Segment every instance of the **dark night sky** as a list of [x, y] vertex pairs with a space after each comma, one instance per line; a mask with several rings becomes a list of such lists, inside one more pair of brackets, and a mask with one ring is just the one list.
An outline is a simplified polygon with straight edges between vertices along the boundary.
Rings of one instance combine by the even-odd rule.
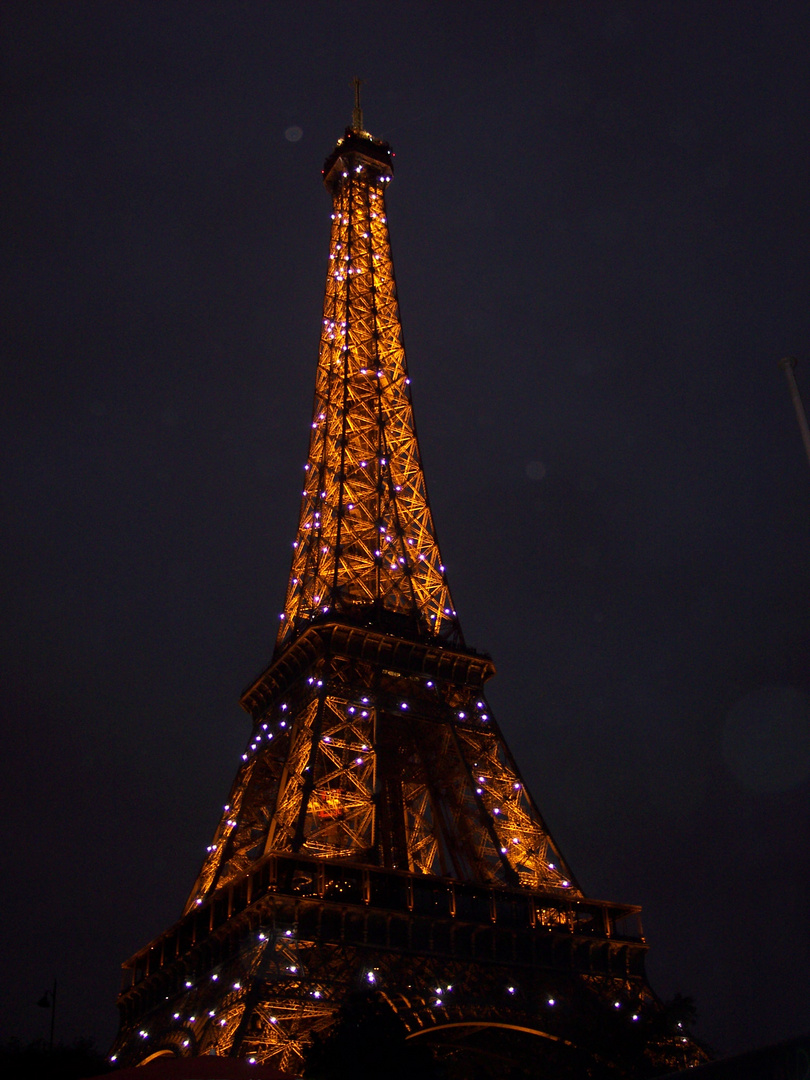
[[2, 7], [3, 465], [3, 605], [2, 906], [0, 1037], [45, 1035], [48, 1015], [34, 1005], [56, 974], [61, 988], [56, 1037], [112, 1041], [119, 963], [176, 919], [195, 877], [250, 729], [237, 696], [269, 659], [288, 572], [313, 390], [330, 215], [320, 165], [351, 116], [351, 76], [365, 78], [365, 125], [397, 150], [389, 217], [422, 452], [449, 580], [468, 643], [492, 653], [499, 671], [489, 699], [538, 803], [583, 886], [593, 896], [643, 904], [652, 984], [664, 998], [679, 990], [698, 999], [700, 1035], [726, 1053], [810, 1031], [810, 474], [779, 358], [798, 354], [797, 376], [810, 405], [809, 5], [785, 0], [485, 3], [5, 2]]

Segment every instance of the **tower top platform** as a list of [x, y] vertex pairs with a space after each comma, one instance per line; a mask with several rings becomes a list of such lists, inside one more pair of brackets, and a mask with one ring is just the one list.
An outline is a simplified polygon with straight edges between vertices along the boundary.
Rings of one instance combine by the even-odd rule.
[[323, 171], [324, 183], [329, 191], [333, 192], [339, 180], [343, 179], [343, 173], [348, 173], [357, 169], [358, 165], [370, 167], [375, 174], [384, 173], [393, 174], [393, 152], [389, 143], [375, 138], [366, 131], [357, 130], [350, 126], [345, 129], [345, 133], [325, 160]]

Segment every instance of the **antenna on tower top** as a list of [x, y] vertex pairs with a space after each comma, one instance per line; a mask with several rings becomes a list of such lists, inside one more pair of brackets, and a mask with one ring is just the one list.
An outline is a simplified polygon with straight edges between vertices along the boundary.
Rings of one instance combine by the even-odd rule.
[[363, 131], [363, 119], [360, 101], [360, 88], [362, 80], [356, 76], [353, 80], [354, 96], [354, 106], [352, 118], [352, 129], [356, 131]]

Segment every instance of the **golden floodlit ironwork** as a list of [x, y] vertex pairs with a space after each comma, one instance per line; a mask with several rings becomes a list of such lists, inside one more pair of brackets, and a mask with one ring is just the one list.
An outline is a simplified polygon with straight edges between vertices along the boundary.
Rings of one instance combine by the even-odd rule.
[[379, 606], [407, 617], [415, 629], [458, 642], [460, 634], [435, 535], [416, 438], [385, 209], [385, 190], [391, 178], [390, 150], [382, 143], [351, 131], [328, 163], [325, 180], [333, 196], [334, 206], [312, 426], [298, 534], [278, 642], [281, 648], [311, 621], [323, 614], [340, 614], [360, 606]]
[[[292, 566], [272, 664], [243, 693], [242, 704], [252, 718], [251, 736], [203, 866], [179, 922], [127, 961], [120, 1003], [121, 1029], [112, 1056], [118, 1064], [135, 1064], [156, 1053], [234, 1055], [299, 1073], [308, 1038], [329, 1028], [341, 1000], [360, 986], [379, 988], [414, 1037], [430, 1038], [453, 1075], [462, 1076], [471, 1055], [494, 1078], [523, 1062], [577, 1048], [587, 1028], [612, 1009], [611, 1023], [628, 1027], [661, 1010], [645, 979], [638, 907], [587, 899], [553, 840], [515, 764], [483, 693], [493, 662], [464, 643], [438, 545], [416, 436], [386, 215], [386, 191], [392, 176], [392, 149], [363, 130], [357, 84], [353, 123], [324, 164], [333, 211], [314, 407]], [[695, 1056], [691, 1042], [664, 1039], [655, 1051], [678, 1064]], [[482, 1065], [480, 1040], [487, 1031], [488, 1050]]]

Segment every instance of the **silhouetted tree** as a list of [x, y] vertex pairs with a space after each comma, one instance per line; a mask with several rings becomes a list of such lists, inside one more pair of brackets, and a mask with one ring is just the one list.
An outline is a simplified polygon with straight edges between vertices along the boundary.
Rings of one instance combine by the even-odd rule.
[[111, 1067], [95, 1047], [92, 1040], [80, 1039], [70, 1045], [58, 1044], [51, 1049], [43, 1039], [23, 1045], [19, 1040], [13, 1039], [0, 1045], [0, 1075], [5, 1080], [78, 1080], [111, 1072]]
[[353, 993], [340, 1008], [337, 1021], [324, 1038], [314, 1036], [306, 1056], [304, 1076], [309, 1080], [377, 1080], [382, 1076], [389, 1080], [437, 1080], [440, 1075], [429, 1048], [406, 1038], [407, 1032], [401, 1020], [377, 991]]
[[[336, 1024], [324, 1038], [314, 1037], [306, 1057], [305, 1080], [437, 1080], [441, 1077], [450, 1080], [506, 1080], [618, 1080], [652, 1080], [687, 1064], [692, 1052], [688, 1030], [696, 1015], [693, 999], [679, 995], [661, 1006], [640, 1008], [635, 1015], [627, 1002], [617, 1009], [612, 1004], [583, 990], [569, 1002], [570, 1014], [565, 1029], [570, 1032], [573, 1022], [573, 1041], [537, 1040], [527, 1055], [527, 1047], [514, 1045], [509, 1032], [492, 1029], [479, 1049], [461, 1043], [440, 1063], [433, 1058], [429, 1047], [419, 1040], [406, 1040], [405, 1025], [377, 991], [353, 994], [341, 1007]], [[681, 1045], [681, 1039], [688, 1039], [690, 1048]]]

